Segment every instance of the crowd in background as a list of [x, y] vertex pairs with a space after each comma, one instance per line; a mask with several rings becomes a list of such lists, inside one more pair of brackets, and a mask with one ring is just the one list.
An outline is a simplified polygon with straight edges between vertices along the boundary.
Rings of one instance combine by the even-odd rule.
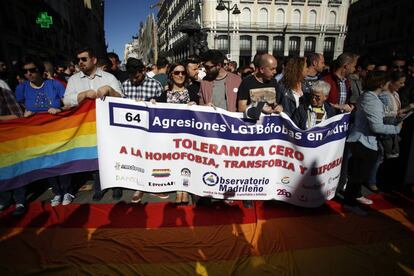
[[[189, 56], [185, 61], [172, 63], [166, 57], [159, 57], [156, 64], [144, 64], [141, 59], [130, 58], [126, 61], [125, 70], [121, 70], [120, 60], [115, 53], [109, 53], [104, 57], [97, 57], [91, 48], [78, 50], [75, 61], [53, 63], [36, 57], [27, 58], [8, 67], [0, 60], [0, 121], [32, 116], [39, 112], [55, 114], [76, 106], [86, 99], [102, 98], [108, 96], [129, 98], [133, 100], [193, 105], [205, 105], [234, 112], [243, 112], [247, 118], [258, 120], [262, 113], [267, 114], [284, 112], [303, 130], [316, 126], [321, 122], [340, 113], [351, 112], [350, 129], [346, 143], [337, 195], [342, 199], [345, 208], [360, 214], [365, 212], [358, 206], [373, 204], [372, 200], [363, 196], [361, 190], [364, 185], [373, 192], [386, 192], [401, 191], [414, 194], [414, 178], [408, 164], [414, 164], [413, 134], [414, 116], [409, 116], [414, 109], [414, 59], [396, 56], [388, 62], [380, 61], [368, 56], [361, 56], [351, 53], [343, 53], [328, 66], [322, 54], [314, 53], [304, 57], [277, 58], [270, 54], [257, 54], [249, 65], [238, 67], [237, 62], [227, 59], [219, 50], [209, 50], [201, 56]], [[52, 206], [71, 204], [79, 188], [70, 174], [46, 179], [53, 190]], [[0, 211], [15, 205], [14, 215], [21, 215], [27, 210], [26, 187], [0, 193]], [[99, 170], [92, 174], [95, 182], [93, 200], [100, 201], [106, 192], [100, 188]], [[177, 205], [187, 205], [192, 195], [177, 190], [175, 198]], [[122, 188], [113, 188], [113, 199], [120, 200], [123, 195]], [[144, 192], [136, 191], [131, 200], [136, 203], [141, 201]], [[152, 194], [161, 198], [168, 198], [170, 194]], [[204, 199], [193, 196], [194, 201], [202, 203]]]

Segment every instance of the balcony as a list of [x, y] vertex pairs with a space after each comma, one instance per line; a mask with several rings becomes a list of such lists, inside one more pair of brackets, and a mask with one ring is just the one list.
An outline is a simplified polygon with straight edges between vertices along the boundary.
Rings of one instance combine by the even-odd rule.
[[308, 6], [320, 6], [322, 4], [322, 0], [308, 0]]
[[275, 0], [275, 4], [277, 4], [288, 5], [289, 4], [289, 0]]
[[328, 6], [337, 7], [341, 5], [342, 4], [342, 0], [329, 0], [328, 2]]
[[[321, 32], [321, 25], [307, 24], [284, 24], [276, 23], [254, 22], [242, 22], [236, 23], [230, 22], [230, 29], [231, 31], [236, 29], [245, 32], [307, 32]], [[214, 29], [218, 31], [227, 31], [227, 21], [204, 21], [204, 28]], [[335, 28], [333, 27], [329, 29], [335, 30]], [[339, 24], [336, 26], [340, 28]]]
[[272, 0], [257, 0], [258, 4], [271, 4], [272, 2]]
[[304, 5], [306, 1], [307, 0], [292, 0], [292, 5]]
[[342, 25], [332, 24], [326, 24], [325, 27], [327, 32], [340, 32], [341, 30]]

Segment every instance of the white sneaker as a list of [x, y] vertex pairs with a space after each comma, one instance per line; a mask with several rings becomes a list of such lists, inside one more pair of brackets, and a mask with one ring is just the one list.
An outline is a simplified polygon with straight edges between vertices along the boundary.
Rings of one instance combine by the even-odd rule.
[[76, 196], [71, 195], [70, 193], [66, 193], [64, 196], [62, 203], [62, 205], [69, 205], [71, 202], [72, 204], [72, 202], [75, 197]]
[[363, 197], [356, 198], [356, 200], [360, 203], [365, 205], [369, 205], [373, 204], [373, 201], [367, 198], [362, 196]]
[[61, 202], [61, 196], [59, 195], [55, 195], [53, 199], [51, 201], [51, 206], [54, 207], [58, 206]]

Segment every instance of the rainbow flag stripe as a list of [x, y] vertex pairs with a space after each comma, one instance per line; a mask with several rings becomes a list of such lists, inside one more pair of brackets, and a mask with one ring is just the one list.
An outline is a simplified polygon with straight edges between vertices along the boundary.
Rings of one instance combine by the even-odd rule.
[[152, 174], [152, 176], [158, 178], [165, 177], [169, 177], [171, 173], [171, 170], [169, 169], [153, 169]]
[[84, 102], [80, 107], [55, 115], [51, 115], [47, 113], [39, 113], [32, 117], [0, 122], [0, 191], [12, 189], [23, 186], [31, 182], [48, 177], [85, 171], [98, 170], [96, 135], [95, 101], [90, 100]]
[[374, 204], [368, 207], [369, 216], [363, 217], [344, 211], [338, 203], [331, 201], [317, 209], [306, 209], [279, 202], [255, 202], [252, 209], [245, 209], [240, 202], [232, 205], [216, 204], [211, 208], [187, 206], [183, 207], [168, 203], [132, 204], [121, 202], [117, 204], [71, 205], [52, 208], [49, 204], [34, 202], [29, 207], [28, 213], [17, 220], [10, 215], [12, 208], [0, 214], [0, 275], [44, 274], [83, 275], [240, 275], [408, 275], [414, 275], [414, 247], [413, 198], [373, 195]]

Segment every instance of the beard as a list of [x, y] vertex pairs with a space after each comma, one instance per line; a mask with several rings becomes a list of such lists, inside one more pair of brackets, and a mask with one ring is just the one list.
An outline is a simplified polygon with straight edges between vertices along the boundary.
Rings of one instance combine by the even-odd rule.
[[213, 69], [208, 72], [207, 73], [205, 79], [211, 81], [216, 79], [219, 73], [219, 71], [217, 69]]

